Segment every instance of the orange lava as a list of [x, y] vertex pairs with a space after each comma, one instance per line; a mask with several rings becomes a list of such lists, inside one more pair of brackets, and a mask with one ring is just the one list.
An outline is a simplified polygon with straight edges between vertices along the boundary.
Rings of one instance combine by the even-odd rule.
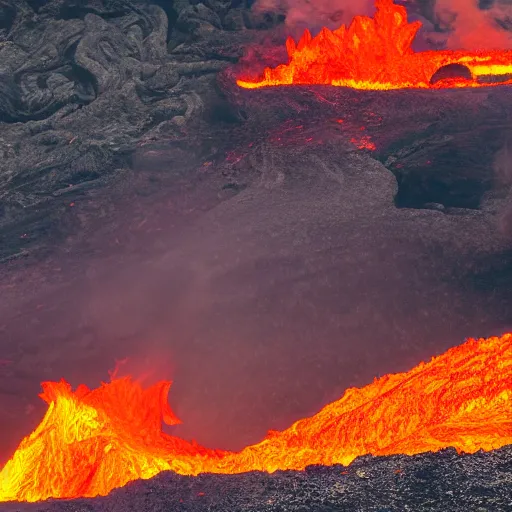
[[283, 432], [270, 432], [264, 440], [237, 453], [208, 449], [161, 432], [162, 421], [171, 425], [179, 422], [166, 403], [170, 382], [162, 382], [146, 390], [129, 378], [117, 378], [93, 390], [81, 385], [75, 392], [65, 381], [44, 383], [42, 397], [48, 404], [48, 411], [37, 429], [25, 438], [0, 473], [0, 500], [38, 501], [50, 498], [67, 498], [104, 495], [134, 479], [151, 477], [164, 470], [172, 470], [183, 475], [196, 475], [201, 472], [238, 473], [254, 470], [273, 471], [280, 469], [301, 470], [312, 464], [348, 464], [360, 455], [416, 454], [451, 447], [464, 452], [488, 451], [512, 443], [512, 333], [498, 338], [471, 340], [405, 373], [384, 376], [364, 388], [347, 390], [341, 399], [328, 405], [315, 415], [297, 422]]
[[[444, 88], [477, 87], [512, 83], [512, 51], [501, 50], [468, 52], [464, 51], [438, 51], [414, 52], [411, 45], [422, 24], [418, 21], [409, 24], [405, 7], [395, 5], [392, 0], [376, 0], [377, 11], [374, 17], [356, 16], [347, 29], [344, 25], [334, 31], [324, 28], [314, 38], [307, 29], [298, 43], [289, 37], [286, 44], [289, 62], [274, 69], [266, 68], [262, 77], [256, 80], [242, 77], [236, 83], [244, 88], [300, 84], [319, 84], [350, 87], [358, 89], [383, 90], [410, 88]], [[465, 65], [471, 73], [472, 78], [452, 78], [430, 83], [432, 77], [441, 67], [453, 64]]]

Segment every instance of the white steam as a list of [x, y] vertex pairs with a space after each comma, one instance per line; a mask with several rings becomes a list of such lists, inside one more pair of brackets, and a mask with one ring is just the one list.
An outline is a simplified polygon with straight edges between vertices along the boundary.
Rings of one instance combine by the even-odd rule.
[[495, 156], [494, 163], [494, 168], [496, 179], [498, 186], [509, 189], [509, 192], [507, 200], [499, 215], [499, 227], [501, 232], [507, 236], [512, 237], [512, 136], [505, 143], [501, 149]]
[[354, 16], [371, 14], [374, 10], [374, 4], [373, 0], [256, 0], [253, 9], [257, 11], [270, 11], [282, 13], [286, 15], [286, 24], [290, 27], [307, 27], [312, 28], [324, 26], [331, 28], [336, 28], [344, 23], [349, 23]]
[[[436, 18], [441, 28], [448, 32], [447, 46], [452, 49], [480, 50], [512, 48], [512, 38], [509, 33], [498, 25], [495, 18], [512, 15], [505, 10], [512, 10], [512, 6], [504, 0], [496, 0], [495, 4], [491, 10], [483, 10], [478, 7], [478, 0], [436, 0], [434, 9]], [[323, 26], [331, 28], [336, 28], [343, 23], [349, 24], [353, 17], [357, 15], [371, 15], [375, 12], [374, 0], [257, 0], [252, 8], [256, 11], [269, 11], [281, 13], [286, 15], [286, 24], [289, 29], [303, 28], [308, 27], [314, 31]], [[418, 19], [419, 1], [411, 0], [409, 11], [410, 18]]]
[[436, 0], [436, 15], [442, 27], [450, 30], [450, 34], [447, 42], [450, 49], [458, 49], [474, 50], [483, 49], [503, 49], [512, 47], [512, 39], [509, 33], [501, 28], [495, 20], [496, 13], [495, 9], [487, 10], [480, 10], [477, 0]]

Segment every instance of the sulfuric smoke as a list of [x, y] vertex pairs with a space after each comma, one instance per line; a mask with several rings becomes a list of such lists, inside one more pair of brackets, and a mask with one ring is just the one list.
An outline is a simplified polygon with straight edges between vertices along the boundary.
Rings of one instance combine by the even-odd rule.
[[450, 31], [447, 42], [448, 47], [452, 49], [465, 49], [469, 50], [486, 49], [506, 49], [512, 46], [512, 35], [499, 24], [500, 15], [504, 14], [503, 10], [507, 6], [499, 5], [503, 2], [479, 2], [475, 0], [437, 0], [435, 12], [440, 28]]

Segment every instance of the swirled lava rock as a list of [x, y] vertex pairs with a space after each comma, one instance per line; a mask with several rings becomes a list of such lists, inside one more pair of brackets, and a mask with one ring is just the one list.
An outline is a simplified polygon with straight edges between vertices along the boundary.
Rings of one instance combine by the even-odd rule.
[[[377, 11], [374, 17], [356, 16], [348, 27], [344, 25], [333, 31], [324, 27], [314, 38], [308, 29], [297, 44], [290, 36], [286, 44], [289, 62], [273, 69], [265, 68], [263, 76], [255, 79], [241, 75], [236, 83], [242, 88], [257, 88], [266, 86], [319, 84], [351, 87], [359, 89], [380, 90], [411, 88], [434, 88], [477, 87], [512, 83], [509, 75], [512, 71], [512, 50], [474, 51], [435, 51], [415, 52], [412, 47], [413, 41], [422, 24], [418, 21], [408, 23], [406, 8], [394, 4], [393, 0], [376, 0]], [[455, 65], [459, 69], [458, 73], [450, 74]], [[446, 66], [449, 72], [442, 72]], [[505, 80], [497, 80], [502, 75]]]
[[282, 432], [270, 432], [264, 440], [237, 453], [207, 449], [162, 432], [162, 422], [172, 425], [179, 421], [168, 406], [167, 396], [171, 382], [161, 382], [145, 390], [130, 377], [116, 378], [93, 390], [81, 385], [74, 392], [66, 381], [44, 383], [42, 397], [48, 404], [47, 414], [35, 431], [23, 440], [0, 474], [0, 500], [38, 501], [50, 498], [92, 497], [102, 495], [135, 479], [147, 479], [164, 470], [171, 470], [183, 475], [195, 475], [205, 472], [232, 474], [256, 470], [271, 472], [281, 469], [302, 470], [313, 464], [331, 465], [339, 463], [347, 465], [360, 455], [416, 454], [453, 447], [462, 452], [489, 451], [512, 443], [512, 334], [467, 342], [404, 373], [387, 375], [360, 389], [350, 389], [338, 400], [328, 405], [312, 417], [300, 420]]

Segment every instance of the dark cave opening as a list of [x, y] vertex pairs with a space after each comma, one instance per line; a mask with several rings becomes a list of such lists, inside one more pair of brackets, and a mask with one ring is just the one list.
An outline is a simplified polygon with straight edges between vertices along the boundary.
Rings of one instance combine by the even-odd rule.
[[429, 83], [434, 84], [442, 80], [457, 79], [459, 78], [467, 80], [472, 80], [473, 78], [472, 74], [468, 67], [464, 65], [455, 63], [443, 66], [436, 71], [432, 76]]
[[476, 150], [480, 147], [472, 136], [464, 140], [455, 140], [442, 147], [438, 147], [434, 155], [427, 156], [423, 151], [392, 163], [388, 167], [396, 177], [398, 185], [398, 192], [395, 198], [395, 205], [399, 208], [429, 208], [433, 205], [439, 209], [452, 208], [478, 209], [485, 193], [493, 188], [495, 180], [495, 174], [492, 163], [497, 144], [489, 142], [485, 150]]
[[504, 136], [501, 129], [488, 126], [487, 123], [471, 121], [467, 116], [467, 111], [463, 107], [456, 112], [460, 119], [441, 131], [438, 123], [434, 123], [429, 129], [423, 132], [423, 141], [411, 145], [411, 134], [393, 144], [389, 151], [381, 155], [381, 160], [397, 179], [398, 191], [395, 197], [395, 205], [399, 208], [425, 208], [442, 210], [446, 208], [479, 209], [483, 200], [488, 192], [500, 194], [495, 161], [504, 143]]
[[395, 198], [395, 205], [399, 208], [427, 208], [436, 206], [440, 209], [451, 208], [478, 209], [484, 193], [492, 187], [490, 182], [483, 182], [478, 178], [468, 178], [462, 177], [452, 180], [447, 180], [442, 176], [423, 175], [419, 173], [404, 174], [396, 174], [398, 185], [398, 192]]

